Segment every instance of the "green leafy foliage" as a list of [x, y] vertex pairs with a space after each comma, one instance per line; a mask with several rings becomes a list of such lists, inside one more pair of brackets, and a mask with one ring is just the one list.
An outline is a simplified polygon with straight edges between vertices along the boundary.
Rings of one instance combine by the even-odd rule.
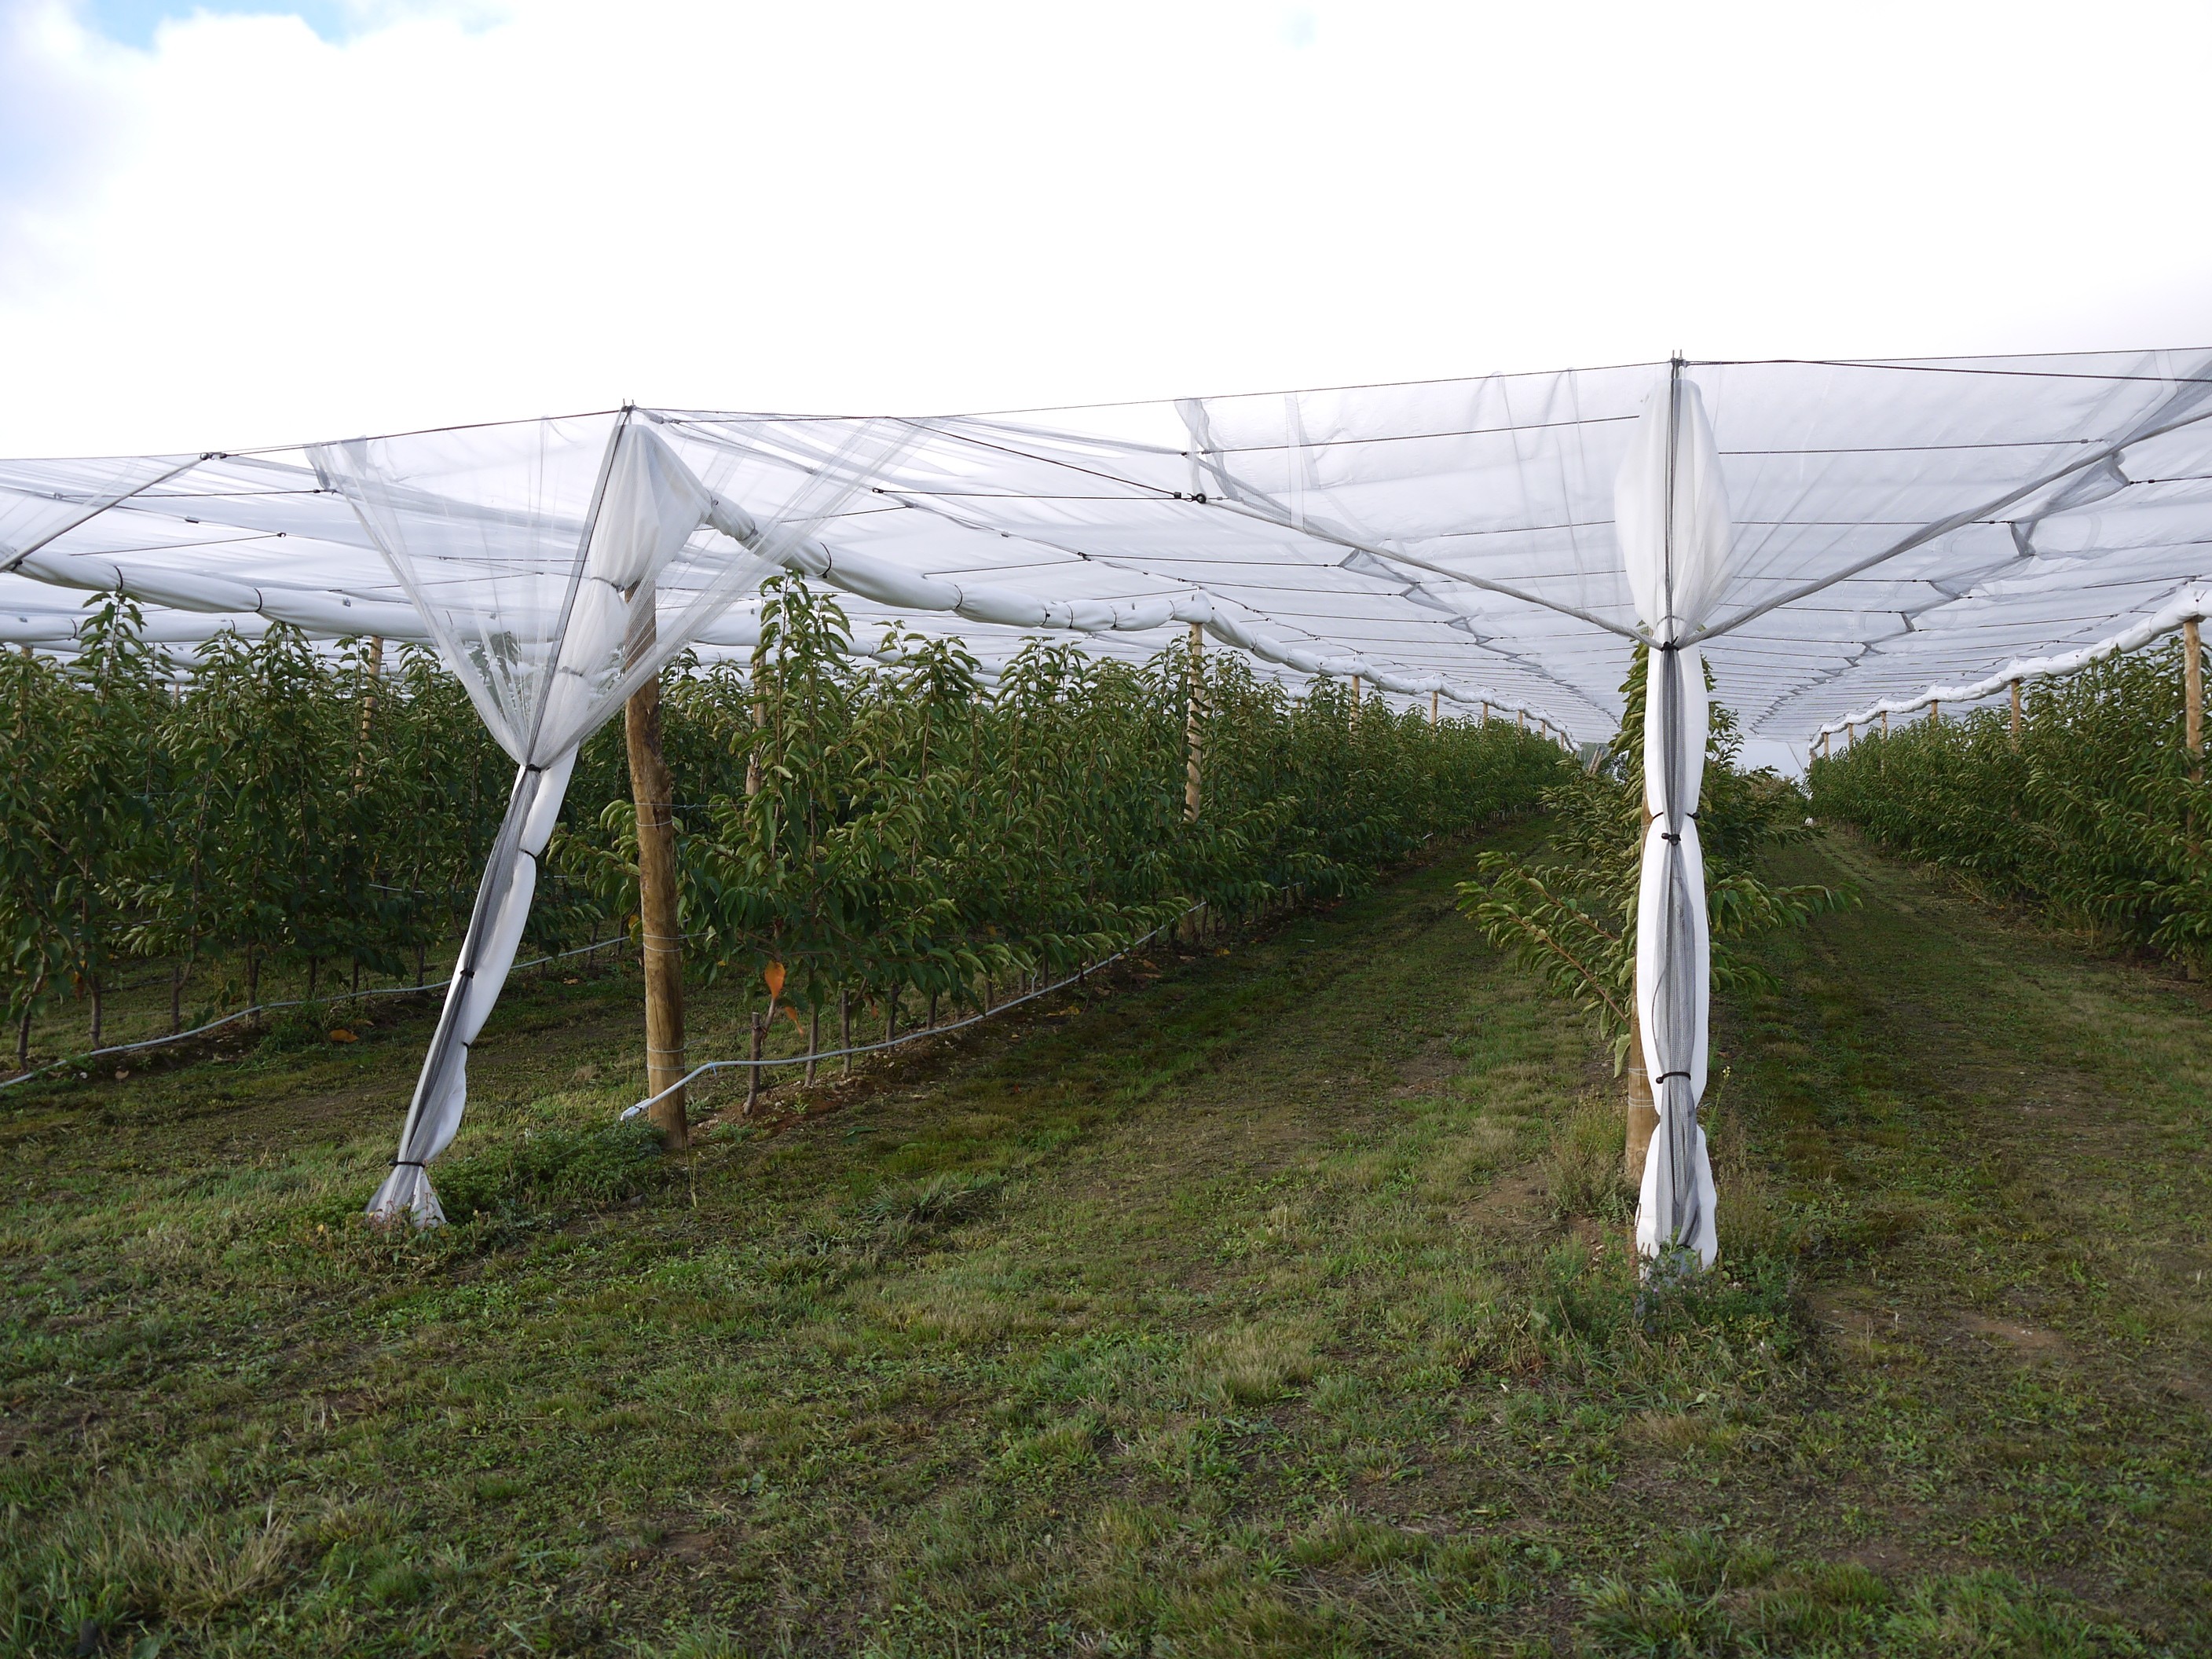
[[[1480, 855], [1479, 877], [1457, 889], [1460, 906], [1498, 947], [1510, 950], [1554, 994], [1594, 1016], [1619, 1065], [1626, 1057], [1633, 1011], [1637, 908], [1644, 830], [1643, 738], [1647, 650], [1638, 645], [1626, 684], [1623, 725], [1593, 766], [1546, 789], [1542, 797], [1553, 828], [1542, 855], [1495, 850]], [[1713, 705], [1697, 818], [1706, 875], [1713, 981], [1723, 988], [1765, 985], [1768, 976], [1756, 963], [1729, 947], [1730, 941], [1791, 926], [1850, 902], [1847, 895], [1821, 885], [1775, 885], [1757, 874], [1754, 862], [1764, 849], [1805, 831], [1807, 799], [1796, 785], [1766, 768], [1748, 771], [1737, 765], [1742, 741], [1733, 714]]]
[[[1528, 807], [1565, 769], [1556, 747], [1504, 725], [1431, 724], [1325, 681], [1296, 701], [1225, 653], [1202, 662], [1205, 810], [1187, 823], [1183, 793], [1190, 660], [1180, 649], [1139, 666], [1099, 662], [1069, 647], [1034, 643], [991, 685], [957, 644], [896, 635], [897, 667], [854, 666], [848, 622], [832, 600], [787, 579], [765, 592], [763, 644], [750, 664], [678, 662], [663, 683], [665, 744], [678, 790], [679, 863], [690, 969], [757, 987], [769, 963], [784, 964], [786, 1006], [817, 1011], [838, 993], [880, 1005], [903, 993], [974, 1004], [1011, 980], [1073, 969], [1201, 902], [1241, 915], [1290, 893], [1341, 896], [1429, 840]], [[184, 664], [149, 646], [130, 600], [95, 600], [70, 661], [15, 652], [0, 656], [0, 711], [14, 744], [0, 795], [0, 971], [21, 1060], [36, 1014], [63, 995], [90, 1001], [89, 1045], [100, 1042], [101, 997], [123, 962], [161, 961], [171, 972], [173, 1026], [191, 994], [197, 1012], [264, 1000], [272, 969], [312, 1005], [364, 972], [403, 980], [460, 935], [514, 773], [433, 653], [349, 641], [333, 652], [281, 625], [254, 639], [224, 630]], [[623, 734], [617, 720], [586, 744], [528, 925], [531, 946], [556, 950], [635, 919], [636, 843]], [[277, 1043], [313, 1041], [319, 1007], [293, 1017]]]
[[2201, 965], [2212, 957], [2212, 872], [2202, 853], [2211, 798], [2185, 750], [2181, 646], [2178, 641], [2024, 687], [2022, 728], [2015, 742], [2008, 712], [1977, 709], [1962, 719], [1925, 720], [1863, 737], [1810, 769], [1814, 804], [1820, 813], [1856, 825], [1881, 844], [1954, 868], [1996, 896], [2022, 899], [2115, 942], [2151, 947]]
[[[683, 668], [663, 695], [666, 744], [690, 810], [679, 814], [684, 927], [706, 971], [757, 985], [771, 963], [784, 966], [787, 1001], [805, 1011], [848, 993], [878, 1004], [907, 992], [972, 1006], [1006, 981], [1070, 971], [1200, 903], [1243, 915], [1294, 891], [1326, 898], [1354, 891], [1425, 842], [1534, 805], [1542, 787], [1568, 774], [1556, 746], [1504, 724], [1431, 723], [1322, 681], [1297, 701], [1224, 652], [1202, 656], [1203, 807], [1194, 822], [1185, 816], [1186, 716], [1194, 665], [1182, 648], [1138, 666], [1098, 660], [1073, 647], [1032, 641], [989, 687], [958, 644], [893, 634], [897, 667], [854, 667], [848, 623], [834, 601], [791, 578], [767, 587], [761, 646], [744, 677], [732, 665]], [[552, 857], [621, 913], [635, 913], [635, 815], [627, 801], [613, 798], [595, 819], [575, 814]], [[611, 737], [599, 739], [580, 769], [598, 781], [616, 773]]]

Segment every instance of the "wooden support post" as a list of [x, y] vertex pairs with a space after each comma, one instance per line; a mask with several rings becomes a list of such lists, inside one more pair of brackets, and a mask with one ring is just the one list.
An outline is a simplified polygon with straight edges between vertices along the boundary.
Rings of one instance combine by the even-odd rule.
[[1440, 691], [1432, 689], [1431, 714], [1432, 728], [1440, 725]]
[[1186, 822], [1195, 823], [1199, 817], [1202, 795], [1203, 629], [1195, 621], [1189, 625], [1190, 647], [1186, 723], [1187, 763], [1184, 805]]
[[1881, 730], [1884, 736], [1887, 736], [1889, 732], [1889, 714], [1887, 709], [1883, 709], [1881, 714]]
[[1928, 706], [1929, 708], [1928, 720], [1929, 723], [1941, 723], [1940, 702], [1931, 700]]
[[1516, 710], [1516, 728], [1525, 732], [1527, 721], [1525, 710]]
[[[1641, 1042], [1640, 1012], [1632, 991], [1626, 1072], [1626, 1133], [1624, 1173], [1631, 1185], [1639, 1189], [1650, 1143], [1658, 1125], [1658, 1115]], [[1644, 813], [1644, 836], [1647, 840], [1656, 817], [1646, 806]]]
[[2190, 758], [2191, 781], [2202, 782], [2203, 775], [2203, 676], [2200, 619], [2191, 617], [2183, 624], [2185, 707], [2185, 746]]
[[2021, 739], [2022, 726], [2022, 709], [2021, 683], [2017, 678], [2009, 682], [2010, 719], [2009, 735], [2012, 747], [2017, 750]]
[[1481, 702], [1480, 709], [1480, 724], [1486, 726], [1489, 722], [1490, 715], [1490, 705], [1488, 700]]
[[1824, 760], [1829, 758], [1831, 755], [1831, 748], [1830, 744], [1831, 734], [1825, 732], [1821, 734], [1821, 754]]
[[1355, 673], [1351, 678], [1352, 707], [1356, 715], [1361, 708], [1362, 690], [1362, 677]]
[[673, 1089], [647, 1114], [668, 1147], [679, 1148], [687, 1144], [686, 1092], [678, 1085], [686, 1071], [678, 872], [673, 831], [672, 786], [663, 751], [659, 680], [657, 675], [641, 684], [625, 707], [625, 735], [638, 833], [641, 927], [644, 981], [648, 1096]]

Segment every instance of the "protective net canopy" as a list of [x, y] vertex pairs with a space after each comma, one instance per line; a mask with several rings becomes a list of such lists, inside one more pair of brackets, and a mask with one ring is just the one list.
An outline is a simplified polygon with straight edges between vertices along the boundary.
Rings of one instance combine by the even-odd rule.
[[1527, 714], [1576, 739], [1601, 740], [1617, 726], [1631, 645], [1658, 647], [1646, 715], [1649, 810], [1638, 1006], [1662, 1120], [1644, 1184], [1646, 1248], [1711, 1250], [1711, 1186], [1695, 1114], [1705, 1061], [1705, 898], [1694, 817], [1706, 719], [1702, 665], [1748, 736], [1798, 743], [1889, 706], [1999, 694], [2009, 674], [2070, 665], [2200, 614], [2212, 567], [2212, 349], [1942, 360], [1684, 362], [983, 416], [827, 416], [646, 409], [304, 446], [294, 451], [0, 462], [0, 639], [68, 649], [83, 590], [125, 592], [147, 605], [152, 637], [185, 645], [225, 625], [432, 641], [519, 769], [515, 797], [383, 1206], [434, 1211], [423, 1168], [459, 1124], [464, 1054], [498, 988], [575, 745], [676, 651], [750, 647], [762, 578], [790, 568], [841, 589], [860, 641], [900, 629], [960, 636], [989, 667], [1039, 633], [1074, 630], [1102, 653], [1148, 656], [1195, 624], [1283, 679], [1358, 675], [1385, 696]]

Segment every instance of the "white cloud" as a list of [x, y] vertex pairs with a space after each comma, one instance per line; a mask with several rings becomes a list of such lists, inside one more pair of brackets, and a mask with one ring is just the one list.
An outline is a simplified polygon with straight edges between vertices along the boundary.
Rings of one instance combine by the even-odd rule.
[[2201, 7], [2039, 8], [1261, 5], [969, 6], [518, 3], [508, 11], [368, 9], [335, 41], [288, 16], [200, 15], [165, 24], [143, 52], [88, 33], [58, 0], [0, 0], [0, 334], [10, 345], [0, 453], [229, 445], [640, 400], [741, 407], [987, 407], [1654, 357], [1963, 350], [2212, 342], [2212, 226], [2197, 210], [2196, 105], [2212, 21]]

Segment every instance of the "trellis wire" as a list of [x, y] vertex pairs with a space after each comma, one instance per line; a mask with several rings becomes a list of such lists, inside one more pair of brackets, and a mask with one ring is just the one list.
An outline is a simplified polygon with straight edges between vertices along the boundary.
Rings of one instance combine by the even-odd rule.
[[888, 1049], [963, 1029], [1072, 985], [1139, 949], [1206, 906], [1197, 902], [1117, 951], [1060, 981], [1009, 1000], [992, 1008], [946, 1024], [926, 1027], [888, 1041], [788, 1057], [719, 1060], [703, 1063], [666, 1088], [623, 1109], [618, 1121], [629, 1121], [702, 1076], [726, 1068], [762, 1069], [781, 1066], [796, 1066]]

